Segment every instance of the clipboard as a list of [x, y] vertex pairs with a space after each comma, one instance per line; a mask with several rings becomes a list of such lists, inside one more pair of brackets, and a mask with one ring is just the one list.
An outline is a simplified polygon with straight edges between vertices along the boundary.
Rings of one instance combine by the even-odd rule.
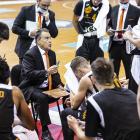
[[58, 98], [63, 97], [69, 95], [69, 93], [68, 92], [57, 89], [53, 89], [53, 90], [44, 91], [43, 93], [48, 95], [54, 98]]
[[124, 32], [122, 33], [126, 32], [126, 29], [121, 29], [123, 30], [112, 30], [112, 32], [122, 32], [120, 33]]

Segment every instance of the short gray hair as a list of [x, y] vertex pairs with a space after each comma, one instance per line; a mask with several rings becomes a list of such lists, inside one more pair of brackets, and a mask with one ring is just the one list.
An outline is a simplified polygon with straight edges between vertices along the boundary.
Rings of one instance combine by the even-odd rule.
[[43, 32], [49, 32], [49, 30], [45, 28], [41, 29], [40, 29], [36, 32], [35, 37], [36, 42], [37, 44], [37, 39], [40, 40], [41, 38], [42, 31]]

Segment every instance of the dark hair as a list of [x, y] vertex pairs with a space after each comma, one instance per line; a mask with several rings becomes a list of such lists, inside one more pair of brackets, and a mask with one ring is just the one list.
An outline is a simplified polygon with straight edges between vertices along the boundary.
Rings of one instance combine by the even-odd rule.
[[41, 38], [42, 31], [43, 32], [49, 32], [49, 30], [45, 28], [41, 29], [40, 29], [36, 32], [35, 37], [36, 42], [37, 44], [37, 39], [40, 40]]
[[91, 68], [92, 70], [93, 76], [97, 81], [100, 85], [111, 85], [113, 84], [114, 70], [113, 61], [106, 58], [98, 57], [100, 58], [98, 58], [91, 64]]
[[87, 60], [84, 58], [80, 56], [76, 56], [72, 61], [70, 66], [74, 72], [78, 72], [78, 68], [88, 68], [89, 64]]
[[7, 40], [9, 39], [9, 28], [5, 23], [1, 22], [0, 23], [0, 38], [4, 38], [2, 39]]
[[8, 64], [7, 64], [5, 56], [2, 58], [0, 55], [0, 83], [3, 83], [3, 85], [10, 76], [10, 72]]

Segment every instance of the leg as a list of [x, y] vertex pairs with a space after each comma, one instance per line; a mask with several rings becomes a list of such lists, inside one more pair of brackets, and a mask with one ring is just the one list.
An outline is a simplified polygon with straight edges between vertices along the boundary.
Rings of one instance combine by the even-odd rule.
[[51, 124], [50, 118], [48, 112], [49, 108], [48, 103], [49, 105], [49, 100], [48, 96], [42, 93], [43, 91], [41, 89], [37, 89], [32, 93], [31, 98], [31, 99], [35, 101], [37, 105], [37, 111], [38, 111], [41, 123], [42, 126], [46, 126], [50, 124]]
[[121, 57], [123, 62], [124, 67], [126, 76], [126, 79], [129, 79], [130, 65], [131, 58], [131, 54], [127, 54], [126, 51], [126, 46], [124, 43], [123, 49], [121, 53]]
[[[94, 61], [99, 57], [104, 57], [104, 55], [103, 51], [99, 46], [99, 39], [97, 38], [91, 38], [89, 44], [89, 48], [90, 52], [89, 50], [90, 54], [90, 64]], [[94, 44], [94, 45], [93, 46], [93, 44]]]
[[76, 56], [80, 56], [84, 57], [87, 61], [89, 61], [90, 51], [89, 53], [88, 39], [84, 38], [81, 48], [80, 46], [76, 51]]
[[66, 108], [64, 111], [63, 110], [61, 114], [62, 128], [63, 132], [64, 140], [73, 140], [74, 138], [74, 134], [73, 130], [71, 130], [68, 126], [67, 121], [67, 117], [68, 115], [72, 115], [73, 116], [77, 119], [83, 120], [82, 115], [83, 117], [83, 113], [84, 111], [77, 110], [73, 110], [69, 107], [70, 108]]
[[113, 59], [114, 69], [114, 71], [117, 75], [118, 77], [119, 73], [121, 59], [121, 55], [120, 57], [121, 53], [121, 46], [119, 46], [119, 44], [113, 42], [112, 45], [112, 46], [109, 52], [109, 58], [112, 59]]

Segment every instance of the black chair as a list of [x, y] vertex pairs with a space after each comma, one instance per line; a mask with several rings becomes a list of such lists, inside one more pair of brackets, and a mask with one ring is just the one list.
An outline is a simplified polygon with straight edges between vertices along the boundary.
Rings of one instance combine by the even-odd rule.
[[[22, 65], [20, 64], [13, 66], [11, 70], [11, 77], [10, 75], [11, 81], [11, 85], [14, 86], [19, 86], [20, 82], [20, 77]], [[38, 113], [38, 111], [36, 117], [35, 116], [34, 108], [33, 105], [33, 101], [31, 100], [30, 102], [31, 104], [33, 117], [35, 121], [36, 132], [38, 133], [38, 130], [36, 124]]]

